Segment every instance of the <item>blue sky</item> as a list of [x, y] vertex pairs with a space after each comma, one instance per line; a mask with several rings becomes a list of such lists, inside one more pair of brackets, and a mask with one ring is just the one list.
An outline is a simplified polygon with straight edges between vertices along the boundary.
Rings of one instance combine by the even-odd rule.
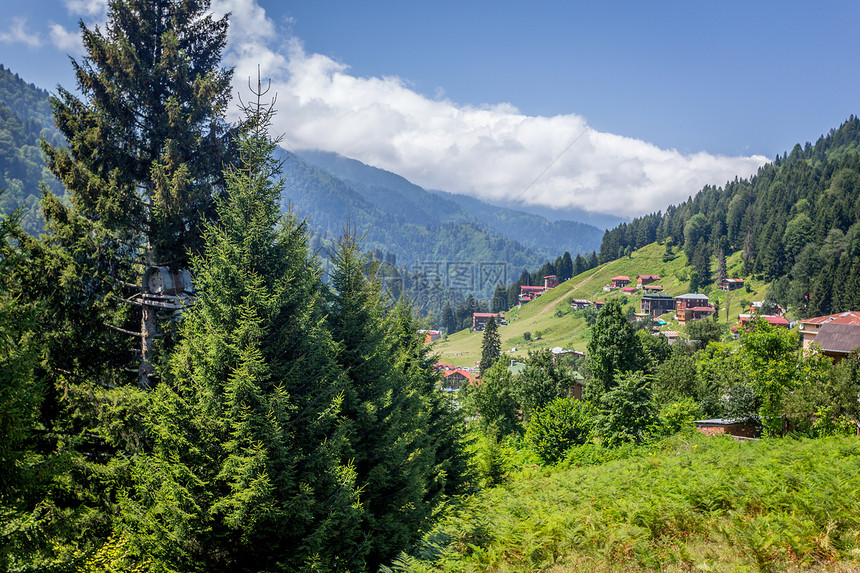
[[[238, 91], [259, 63], [279, 93], [279, 129], [290, 149], [319, 148], [337, 152], [399, 173], [421, 185], [491, 199], [637, 215], [683, 200], [703, 186], [753, 174], [762, 163], [804, 141], [812, 141], [858, 111], [860, 48], [860, 2], [506, 2], [387, 2], [215, 0], [213, 10], [232, 12], [231, 40], [224, 62], [235, 66]], [[5, 6], [0, 32], [0, 61], [29, 81], [46, 88], [73, 83], [66, 54], [79, 55], [75, 35], [77, 18], [91, 24], [105, 20], [104, 0], [35, 0]]]

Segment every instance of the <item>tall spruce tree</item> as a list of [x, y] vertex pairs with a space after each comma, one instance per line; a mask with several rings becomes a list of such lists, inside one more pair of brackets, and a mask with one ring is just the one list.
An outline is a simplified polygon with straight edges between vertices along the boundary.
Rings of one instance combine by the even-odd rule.
[[320, 267], [308, 252], [306, 227], [290, 216], [283, 218], [278, 208], [280, 164], [271, 157], [275, 144], [266, 134], [273, 111], [261, 105], [259, 101], [249, 112], [239, 144], [241, 166], [229, 169], [227, 198], [218, 201], [219, 223], [206, 227], [204, 253], [192, 261], [199, 292], [196, 303], [184, 311], [177, 344], [163, 381], [152, 390], [144, 418], [152, 445], [150, 453], [137, 455], [133, 462], [133, 482], [124, 498], [123, 517], [138, 551], [157, 557], [169, 570], [362, 570], [367, 549], [360, 533], [365, 511], [360, 502], [355, 469], [348, 461], [349, 426], [343, 423], [341, 406], [350, 390], [335, 359], [336, 347], [325, 326]]
[[501, 343], [496, 322], [494, 317], [490, 317], [485, 326], [482, 341], [482, 352], [480, 364], [480, 371], [483, 372], [489, 369], [501, 357]]
[[617, 374], [644, 369], [645, 356], [640, 342], [632, 325], [625, 316], [619, 300], [611, 300], [605, 304], [599, 313], [595, 325], [592, 330], [592, 338], [588, 345], [588, 365], [591, 376], [584, 390], [584, 398], [598, 404], [601, 397], [615, 386]]
[[[226, 42], [227, 19], [214, 20], [208, 13], [209, 0], [110, 0], [105, 30], [80, 25], [86, 54], [80, 62], [72, 61], [81, 98], [61, 86], [52, 102], [58, 127], [68, 142], [68, 148], [43, 144], [50, 168], [66, 187], [74, 216], [84, 217], [101, 233], [126, 246], [116, 254], [123, 260], [110, 278], [117, 300], [139, 293], [144, 266], [167, 266], [174, 270], [186, 268], [189, 254], [200, 250], [203, 225], [214, 217], [213, 190], [221, 187], [225, 155], [223, 114], [228, 100], [231, 71], [220, 67], [220, 56]], [[141, 338], [139, 384], [144, 387], [150, 384], [157, 317], [154, 306], [138, 306], [141, 315], [137, 317]], [[45, 215], [59, 226], [70, 216], [60, 212], [65, 208], [54, 200]], [[133, 325], [125, 330], [133, 334], [138, 328]]]
[[435, 477], [435, 445], [431, 430], [432, 404], [427, 404], [428, 394], [439, 391], [423, 383], [423, 377], [416, 372], [404, 372], [397, 367], [398, 351], [392, 351], [392, 325], [380, 285], [373, 272], [376, 263], [368, 255], [362, 254], [354, 235], [347, 229], [330, 255], [335, 266], [331, 274], [327, 323], [338, 348], [338, 363], [346, 374], [347, 386], [343, 393], [342, 412], [348, 431], [348, 458], [353, 460], [366, 520], [363, 526], [363, 548], [368, 569], [375, 570], [409, 546], [434, 508], [425, 498]]

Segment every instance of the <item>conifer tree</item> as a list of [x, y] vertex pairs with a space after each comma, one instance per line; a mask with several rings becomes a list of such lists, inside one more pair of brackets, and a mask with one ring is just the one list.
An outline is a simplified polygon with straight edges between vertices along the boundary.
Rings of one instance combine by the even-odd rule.
[[491, 316], [485, 325], [482, 341], [482, 354], [480, 364], [480, 371], [483, 372], [489, 369], [495, 362], [499, 360], [501, 353], [501, 344], [495, 319]]
[[145, 419], [152, 445], [150, 454], [138, 454], [133, 465], [134, 482], [124, 498], [123, 515], [138, 550], [157, 557], [171, 570], [362, 570], [365, 550], [359, 533], [364, 511], [360, 503], [355, 470], [346, 457], [349, 434], [340, 417], [346, 385], [335, 357], [335, 346], [325, 326], [319, 264], [308, 253], [306, 227], [290, 216], [282, 218], [278, 208], [280, 164], [271, 157], [275, 144], [266, 134], [273, 111], [262, 106], [259, 100], [250, 110], [239, 144], [241, 166], [227, 171], [228, 195], [218, 202], [219, 224], [206, 227], [204, 254], [192, 260], [199, 291], [197, 302], [185, 310], [179, 332], [180, 339], [163, 380], [151, 393]]
[[[331, 256], [334, 264], [330, 284], [327, 324], [338, 347], [338, 362], [345, 373], [347, 384], [343, 397], [341, 414], [346, 422], [348, 444], [347, 457], [354, 461], [357, 483], [366, 520], [363, 526], [363, 544], [368, 570], [376, 570], [408, 547], [433, 509], [433, 500], [425, 498], [437, 476], [435, 459], [438, 436], [434, 440], [431, 418], [434, 410], [433, 395], [439, 392], [433, 384], [426, 384], [425, 374], [419, 370], [403, 371], [397, 367], [398, 351], [392, 348], [400, 333], [386, 317], [387, 311], [380, 285], [373, 273], [374, 266], [369, 256], [362, 254], [355, 236], [347, 229]], [[417, 332], [410, 335], [417, 340]]]
[[624, 315], [619, 300], [611, 300], [605, 304], [598, 315], [588, 346], [588, 365], [591, 377], [584, 391], [584, 398], [597, 404], [603, 395], [614, 387], [617, 374], [639, 370], [644, 367], [644, 355], [641, 345], [633, 327]]
[[[73, 215], [64, 213], [65, 207], [54, 200], [44, 214], [57, 226], [76, 215], [89, 221], [99, 234], [106, 235], [126, 246], [119, 254], [121, 272], [109, 277], [118, 300], [139, 293], [144, 266], [168, 266], [175, 270], [186, 267], [189, 254], [199, 250], [203, 225], [214, 216], [212, 193], [221, 186], [225, 150], [222, 117], [227, 102], [231, 71], [219, 67], [220, 55], [226, 41], [227, 19], [214, 20], [208, 13], [209, 0], [110, 0], [105, 30], [80, 25], [86, 54], [81, 62], [72, 61], [81, 98], [61, 86], [52, 102], [57, 125], [68, 142], [68, 148], [43, 144], [51, 171], [62, 181], [71, 200]], [[153, 307], [143, 306], [138, 322], [141, 332], [140, 385], [149, 385], [156, 319]], [[138, 328], [130, 324], [126, 330], [133, 334]]]

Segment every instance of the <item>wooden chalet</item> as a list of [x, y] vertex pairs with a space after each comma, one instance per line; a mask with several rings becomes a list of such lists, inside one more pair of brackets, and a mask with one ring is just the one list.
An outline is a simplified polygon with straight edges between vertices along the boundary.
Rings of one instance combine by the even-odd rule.
[[674, 297], [667, 294], [659, 293], [652, 293], [646, 292], [643, 296], [641, 302], [641, 312], [653, 315], [660, 315], [674, 310], [676, 305]]
[[630, 282], [629, 276], [617, 276], [612, 278], [610, 284], [610, 288], [623, 288], [628, 286]]
[[813, 342], [817, 342], [816, 338], [823, 327], [829, 324], [843, 324], [860, 326], [860, 311], [849, 311], [845, 312], [806, 319], [801, 321], [799, 329], [803, 336], [803, 346], [804, 350], [808, 350]]
[[721, 280], [720, 283], [719, 288], [724, 291], [730, 291], [739, 289], [743, 287], [745, 283], [744, 279], [727, 278]]
[[660, 280], [660, 275], [637, 275], [637, 288], [641, 289], [645, 286]]
[[675, 297], [675, 312], [676, 318], [681, 324], [685, 324], [690, 321], [695, 320], [699, 320], [711, 315], [714, 311], [714, 307], [710, 305], [708, 297], [706, 295], [694, 293], [689, 293]]
[[473, 313], [473, 324], [472, 329], [475, 331], [483, 331], [486, 324], [490, 318], [495, 318], [497, 323], [502, 326], [506, 324], [504, 313]]

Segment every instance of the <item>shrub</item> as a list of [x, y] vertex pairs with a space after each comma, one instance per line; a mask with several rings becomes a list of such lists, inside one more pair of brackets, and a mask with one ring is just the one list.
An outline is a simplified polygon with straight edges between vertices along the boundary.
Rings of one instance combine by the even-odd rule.
[[532, 336], [531, 333], [532, 332], [527, 331], [523, 333], [523, 339], [526, 341], [530, 341]]
[[667, 435], [675, 434], [684, 428], [693, 427], [693, 421], [701, 415], [701, 410], [699, 404], [692, 399], [688, 397], [665, 405], [660, 410], [658, 416], [660, 433]]
[[562, 397], [554, 400], [545, 407], [534, 412], [526, 430], [525, 439], [526, 443], [544, 463], [554, 463], [561, 459], [570, 447], [585, 443], [589, 436], [592, 425], [592, 411], [589, 405], [572, 397]]

